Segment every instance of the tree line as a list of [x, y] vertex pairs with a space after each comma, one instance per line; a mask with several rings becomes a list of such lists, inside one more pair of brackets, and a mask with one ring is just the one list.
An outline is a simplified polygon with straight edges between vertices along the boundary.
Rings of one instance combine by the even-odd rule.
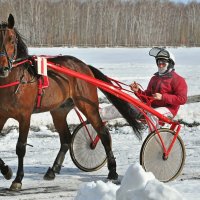
[[128, 46], [132, 47], [145, 46], [200, 46], [200, 4], [194, 1], [187, 4], [179, 3], [174, 3], [168, 0], [0, 0], [0, 21], [6, 21], [10, 12], [14, 15], [17, 29], [26, 39], [26, 43], [30, 46], [93, 46], [97, 47], [104, 46]]

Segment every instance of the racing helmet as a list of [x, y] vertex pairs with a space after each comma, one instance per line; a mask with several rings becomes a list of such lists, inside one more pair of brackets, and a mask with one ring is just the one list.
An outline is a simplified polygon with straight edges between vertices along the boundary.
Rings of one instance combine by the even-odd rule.
[[164, 59], [169, 61], [169, 63], [172, 63], [170, 64], [175, 65], [175, 56], [169, 51], [164, 48], [156, 47], [152, 48], [149, 52], [149, 55], [155, 57], [156, 61], [159, 59]]

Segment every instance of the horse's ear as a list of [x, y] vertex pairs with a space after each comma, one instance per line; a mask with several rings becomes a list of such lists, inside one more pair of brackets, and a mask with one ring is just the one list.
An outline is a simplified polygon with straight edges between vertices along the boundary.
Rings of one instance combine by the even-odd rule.
[[12, 29], [13, 28], [15, 23], [14, 18], [12, 14], [10, 14], [8, 18], [8, 28]]

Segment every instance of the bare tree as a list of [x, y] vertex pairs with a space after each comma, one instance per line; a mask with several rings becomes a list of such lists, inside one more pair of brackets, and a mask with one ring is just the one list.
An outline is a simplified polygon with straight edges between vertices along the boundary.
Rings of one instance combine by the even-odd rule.
[[178, 46], [182, 45], [193, 46], [200, 46], [200, 3], [195, 2], [191, 2], [187, 4], [178, 3], [174, 3], [168, 0], [91, 0], [6, 0], [0, 0], [0, 5], [1, 21], [6, 21], [9, 13], [13, 14], [16, 20], [16, 25], [20, 32], [27, 40], [28, 46], [42, 46], [46, 45], [51, 46], [65, 45], [74, 46], [151, 46], [157, 45], [164, 46]]

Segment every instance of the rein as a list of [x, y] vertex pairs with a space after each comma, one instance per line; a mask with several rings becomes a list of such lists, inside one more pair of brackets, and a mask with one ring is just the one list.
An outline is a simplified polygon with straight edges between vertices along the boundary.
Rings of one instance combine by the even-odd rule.
[[[18, 59], [14, 61], [14, 64], [13, 64], [11, 69], [19, 66], [20, 65], [25, 64], [23, 63], [28, 63], [28, 61], [31, 65], [32, 63], [33, 62], [29, 59], [25, 58], [26, 59]], [[18, 85], [22, 82], [18, 80], [16, 81], [14, 81], [14, 82], [3, 85], [0, 85], [0, 89], [6, 88]], [[15, 63], [16, 62], [18, 63]]]
[[[115, 86], [114, 87], [121, 90], [135, 94], [141, 101], [145, 103], [149, 106], [151, 106], [152, 103], [155, 99], [153, 97], [149, 96], [146, 95], [141, 93], [142, 92], [135, 92], [130, 89], [126, 89], [123, 87], [121, 86], [123, 85], [127, 87], [130, 87], [130, 85], [124, 83], [117, 80], [113, 79], [109, 77], [107, 77], [111, 82], [115, 84]], [[138, 84], [140, 88], [141, 91], [144, 91], [143, 87], [139, 84]]]
[[21, 84], [20, 83], [20, 81], [16, 81], [8, 84], [2, 85], [0, 85], [0, 89], [9, 87], [17, 85]]

